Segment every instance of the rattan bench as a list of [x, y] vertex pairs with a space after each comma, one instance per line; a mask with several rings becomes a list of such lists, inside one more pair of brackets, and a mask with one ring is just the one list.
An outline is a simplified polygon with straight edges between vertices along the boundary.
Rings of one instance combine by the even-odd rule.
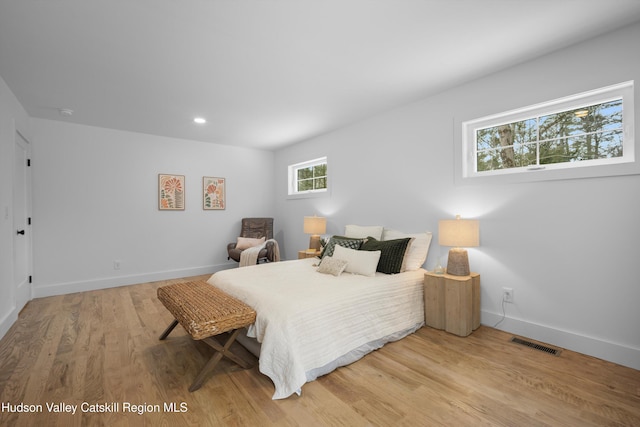
[[[157, 293], [158, 298], [171, 313], [175, 319], [160, 336], [160, 340], [164, 340], [179, 322], [194, 340], [202, 340], [217, 351], [206, 364], [197, 376], [188, 391], [192, 392], [200, 388], [219, 361], [225, 356], [247, 370], [249, 364], [229, 350], [241, 329], [255, 322], [256, 313], [252, 308], [221, 290], [202, 281], [195, 281], [172, 284], [158, 288]], [[213, 337], [226, 332], [230, 332], [230, 336], [223, 346]]]

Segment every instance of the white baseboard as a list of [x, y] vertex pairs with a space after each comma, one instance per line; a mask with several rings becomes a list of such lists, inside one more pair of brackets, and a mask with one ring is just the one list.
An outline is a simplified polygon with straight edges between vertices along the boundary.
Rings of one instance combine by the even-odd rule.
[[12, 310], [7, 313], [0, 321], [0, 339], [3, 338], [13, 324], [17, 321], [19, 312], [20, 311], [17, 307], [13, 307]]
[[481, 323], [504, 331], [552, 345], [591, 356], [635, 369], [640, 371], [640, 349], [634, 348], [579, 334], [529, 322], [514, 318], [506, 317], [500, 322], [502, 315], [481, 310]]
[[173, 279], [214, 273], [221, 270], [237, 267], [238, 263], [227, 263], [223, 264], [183, 269], [169, 270], [158, 272], [131, 275], [89, 280], [41, 285], [34, 284], [33, 289], [33, 297], [36, 298], [102, 289], [156, 281]]

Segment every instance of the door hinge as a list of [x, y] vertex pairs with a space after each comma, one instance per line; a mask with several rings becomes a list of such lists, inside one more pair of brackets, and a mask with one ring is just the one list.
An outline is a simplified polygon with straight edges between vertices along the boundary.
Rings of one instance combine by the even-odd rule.
[[29, 278], [29, 280], [28, 278], [30, 285], [32, 282], [32, 277], [30, 274]]
[[30, 167], [31, 165], [31, 159], [27, 159], [27, 167]]
[[28, 217], [27, 221], [28, 225], [31, 225], [31, 217]]

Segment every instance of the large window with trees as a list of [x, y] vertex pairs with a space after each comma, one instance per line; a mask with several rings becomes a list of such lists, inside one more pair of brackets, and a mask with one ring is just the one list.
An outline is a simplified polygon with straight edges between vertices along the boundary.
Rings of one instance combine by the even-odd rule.
[[289, 166], [289, 195], [294, 195], [327, 192], [327, 157], [320, 158], [300, 163]]
[[467, 177], [519, 173], [633, 162], [634, 156], [633, 123], [633, 82], [628, 82], [541, 104], [463, 123], [463, 174]]

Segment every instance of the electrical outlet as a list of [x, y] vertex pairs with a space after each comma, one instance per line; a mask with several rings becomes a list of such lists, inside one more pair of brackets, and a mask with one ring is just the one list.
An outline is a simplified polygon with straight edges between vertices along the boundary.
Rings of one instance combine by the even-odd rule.
[[503, 301], [509, 303], [513, 303], [514, 301], [514, 293], [513, 288], [511, 288], [503, 287]]
[[120, 270], [121, 265], [121, 261], [119, 260], [114, 260], [113, 265], [113, 269], [116, 270]]

